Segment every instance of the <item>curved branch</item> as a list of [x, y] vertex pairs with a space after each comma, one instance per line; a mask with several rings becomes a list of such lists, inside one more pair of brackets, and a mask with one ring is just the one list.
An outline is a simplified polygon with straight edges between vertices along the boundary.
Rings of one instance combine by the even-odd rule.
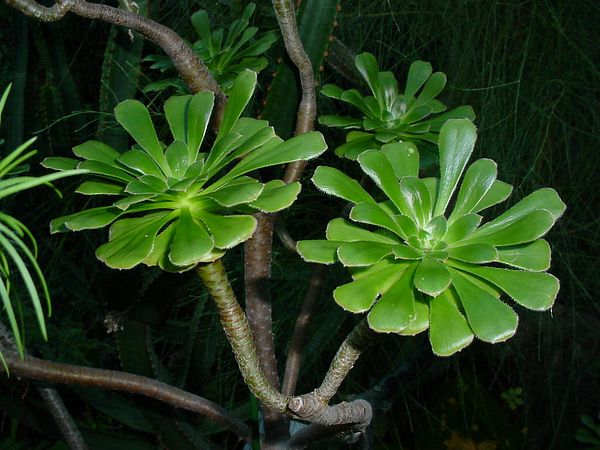
[[161, 47], [172, 61], [176, 69], [192, 93], [203, 91], [211, 91], [215, 93], [216, 103], [214, 123], [218, 126], [221, 120], [223, 108], [227, 101], [219, 86], [197, 54], [190, 48], [188, 44], [171, 29], [136, 13], [100, 4], [87, 2], [83, 0], [59, 0], [51, 7], [45, 7], [32, 0], [3, 0], [8, 4], [14, 7], [27, 15], [42, 21], [56, 21], [62, 19], [68, 11], [83, 17], [100, 20], [110, 23], [123, 26], [138, 32]]
[[167, 403], [175, 407], [185, 409], [205, 416], [229, 429], [245, 440], [249, 442], [251, 433], [249, 427], [218, 404], [204, 398], [150, 378], [123, 372], [91, 368], [67, 364], [57, 363], [28, 356], [21, 360], [16, 353], [2, 349], [7, 364], [12, 375], [46, 382], [87, 386], [142, 395]]
[[[296, 134], [301, 134], [313, 130], [317, 110], [316, 101], [315, 82], [312, 64], [306, 53], [299, 34], [296, 18], [294, 4], [293, 0], [272, 0], [277, 19], [284, 41], [287, 52], [290, 58], [299, 71], [302, 92], [302, 96], [297, 115], [296, 128]], [[288, 165], [285, 175], [283, 179], [286, 183], [290, 183], [299, 179], [306, 165], [306, 161], [298, 161]]]

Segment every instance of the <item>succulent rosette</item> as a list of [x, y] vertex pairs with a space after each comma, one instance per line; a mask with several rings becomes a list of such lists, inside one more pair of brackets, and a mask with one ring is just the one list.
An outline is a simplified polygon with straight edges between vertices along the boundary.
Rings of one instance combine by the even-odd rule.
[[419, 154], [412, 143], [394, 143], [385, 145], [379, 150], [366, 150], [357, 158], [361, 168], [384, 194], [384, 200], [374, 198], [355, 180], [331, 167], [318, 167], [312, 179], [318, 189], [354, 204], [348, 219], [336, 218], [327, 225], [326, 240], [299, 241], [297, 247], [304, 260], [327, 264], [338, 261], [351, 270], [353, 281], [334, 289], [333, 298], [344, 309], [354, 313], [368, 312], [369, 327], [378, 332], [414, 335], [428, 329], [433, 353], [443, 356], [451, 355], [470, 344], [476, 335], [482, 341], [493, 343], [504, 341], [516, 333], [518, 314], [501, 298], [507, 296], [525, 308], [539, 311], [551, 308], [559, 289], [559, 280], [546, 272], [550, 264], [550, 246], [542, 237], [563, 213], [566, 207], [554, 190], [546, 188], [535, 191], [497, 217], [482, 224], [481, 212], [507, 199], [512, 190], [512, 186], [497, 179], [497, 166], [491, 159], [479, 159], [466, 168], [476, 140], [476, 127], [467, 119], [448, 120], [441, 130], [439, 138], [440, 178], [419, 178]]
[[43, 166], [58, 170], [77, 168], [87, 170], [91, 178], [76, 188], [79, 194], [108, 196], [108, 205], [92, 208], [55, 219], [51, 223], [51, 232], [72, 231], [100, 228], [110, 225], [109, 240], [97, 249], [96, 256], [110, 267], [126, 269], [142, 263], [171, 271], [184, 271], [199, 263], [214, 261], [223, 255], [226, 250], [250, 238], [256, 228], [256, 220], [251, 214], [256, 211], [275, 212], [287, 207], [294, 201], [300, 190], [300, 183], [285, 184], [281, 179], [263, 183], [249, 175], [262, 168], [315, 157], [325, 151], [326, 145], [321, 134], [317, 132], [308, 133], [283, 141], [265, 121], [240, 117], [253, 93], [257, 73], [247, 70], [241, 73], [233, 84], [219, 131], [207, 152], [202, 151], [215, 97], [209, 92], [173, 97], [165, 102], [164, 111], [173, 140], [168, 145], [160, 142], [148, 110], [142, 103], [132, 100], [123, 101], [115, 109], [115, 118], [138, 144], [122, 153], [98, 141], [88, 141], [72, 149], [80, 159], [56, 157], [46, 159]]
[[335, 150], [336, 154], [351, 159], [356, 159], [364, 150], [376, 148], [394, 141], [424, 141], [437, 143], [439, 131], [446, 120], [461, 118], [475, 119], [475, 115], [471, 106], [461, 106], [448, 111], [446, 106], [436, 98], [443, 90], [446, 84], [446, 76], [441, 72], [433, 73], [431, 63], [416, 60], [410, 67], [404, 91], [399, 93], [398, 82], [391, 71], [380, 72], [375, 57], [369, 53], [363, 53], [355, 57], [355, 65], [372, 92], [373, 96], [364, 96], [356, 89], [345, 90], [335, 85], [330, 84], [323, 86], [321, 93], [326, 96], [346, 103], [362, 112], [362, 117], [349, 117], [334, 115], [324, 115], [319, 117], [319, 122], [326, 126], [360, 131], [351, 131], [346, 137], [347, 142]]

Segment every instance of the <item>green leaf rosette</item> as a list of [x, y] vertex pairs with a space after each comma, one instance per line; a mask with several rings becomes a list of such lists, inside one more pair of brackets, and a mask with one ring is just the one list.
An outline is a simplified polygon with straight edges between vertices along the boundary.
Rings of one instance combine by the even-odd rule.
[[344, 309], [354, 313], [368, 312], [369, 327], [378, 332], [414, 335], [428, 329], [433, 353], [446, 357], [469, 345], [475, 336], [483, 341], [493, 343], [504, 341], [516, 332], [518, 320], [516, 312], [502, 300], [504, 294], [525, 308], [541, 311], [551, 307], [559, 289], [559, 280], [546, 272], [550, 264], [550, 247], [542, 237], [563, 213], [566, 207], [555, 191], [548, 188], [537, 190], [496, 218], [482, 224], [481, 212], [507, 199], [513, 187], [497, 179], [496, 162], [481, 158], [466, 168], [476, 140], [476, 127], [467, 119], [448, 120], [441, 130], [439, 138], [440, 178], [419, 178], [419, 155], [412, 143], [394, 143], [385, 145], [379, 150], [367, 150], [358, 157], [359, 165], [384, 194], [385, 200], [379, 201], [366, 192], [357, 181], [331, 167], [318, 167], [313, 177], [314, 184], [325, 193], [339, 197], [354, 204], [348, 219], [336, 218], [327, 225], [326, 240], [299, 241], [296, 248], [306, 261], [328, 264], [338, 261], [351, 270], [353, 281], [334, 290], [334, 299]]
[[436, 98], [446, 86], [446, 76], [441, 72], [433, 73], [431, 63], [416, 60], [410, 67], [404, 93], [399, 93], [398, 82], [391, 71], [380, 72], [375, 57], [369, 53], [363, 53], [355, 57], [356, 67], [368, 85], [373, 95], [364, 97], [357, 89], [345, 90], [335, 85], [330, 84], [323, 86], [321, 93], [326, 96], [346, 103], [360, 111], [362, 117], [349, 117], [334, 115], [324, 115], [319, 117], [319, 122], [326, 126], [358, 131], [351, 131], [346, 137], [346, 143], [336, 149], [336, 155], [355, 160], [364, 150], [380, 148], [384, 144], [396, 141], [406, 141], [411, 142], [422, 141], [437, 143], [440, 130], [445, 121], [451, 119], [466, 118], [473, 120], [475, 115], [471, 106], [461, 106], [448, 111], [446, 106]]
[[115, 108], [115, 118], [137, 143], [131, 150], [121, 153], [101, 142], [89, 141], [72, 149], [79, 159], [57, 157], [45, 159], [43, 166], [57, 170], [77, 168], [87, 170], [92, 177], [77, 188], [79, 194], [109, 197], [108, 204], [58, 218], [51, 222], [51, 232], [100, 228], [110, 225], [109, 241], [97, 249], [96, 256], [111, 268], [128, 269], [142, 263], [169, 271], [184, 271], [199, 263], [214, 261], [223, 255], [226, 250], [250, 238], [256, 228], [256, 220], [251, 214], [256, 211], [275, 212], [287, 207], [294, 201], [300, 190], [300, 183], [285, 184], [281, 179], [263, 183], [249, 175], [261, 168], [314, 158], [325, 151], [326, 145], [321, 134], [317, 132], [307, 133], [285, 141], [277, 137], [266, 121], [240, 117], [252, 95], [256, 84], [256, 73], [246, 69], [234, 82], [219, 131], [208, 153], [201, 150], [213, 107], [214, 95], [208, 92], [170, 98], [163, 106], [173, 140], [167, 144], [160, 142], [147, 108], [136, 100], [126, 100]]
[[[257, 37], [258, 28], [248, 26], [256, 6], [254, 3], [248, 3], [240, 19], [233, 21], [227, 30], [220, 28], [211, 31], [209, 16], [205, 10], [198, 11], [192, 15], [191, 21], [199, 39], [191, 46], [205, 64], [224, 92], [228, 94], [238, 74], [247, 69], [260, 73], [267, 65], [269, 60], [263, 55], [277, 40], [276, 32], [268, 32]], [[187, 86], [180, 78], [174, 77], [160, 80], [150, 83], [144, 88], [143, 92], [161, 91], [169, 87], [175, 87], [178, 93], [189, 93]], [[174, 66], [170, 58], [164, 55], [149, 55], [143, 60], [154, 63], [149, 68], [158, 70], [162, 73], [173, 70]]]

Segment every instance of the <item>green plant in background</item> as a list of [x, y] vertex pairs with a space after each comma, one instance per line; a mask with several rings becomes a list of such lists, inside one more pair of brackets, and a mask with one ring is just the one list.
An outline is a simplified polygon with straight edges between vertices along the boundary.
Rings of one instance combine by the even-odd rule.
[[[385, 194], [385, 201], [374, 200], [357, 182], [332, 167], [319, 167], [313, 177], [314, 184], [323, 191], [354, 203], [349, 221], [337, 217], [329, 223], [325, 240], [299, 241], [298, 250], [305, 260], [328, 264], [338, 261], [351, 270], [354, 281], [334, 290], [335, 301], [346, 310], [355, 313], [368, 312], [369, 327], [378, 332], [414, 335], [429, 328], [430, 343], [435, 354], [447, 357], [469, 345], [475, 336], [484, 341], [494, 343], [506, 340], [515, 333], [518, 321], [516, 311], [499, 299], [502, 291], [523, 307], [534, 310], [545, 310], [551, 307], [559, 289], [558, 279], [545, 272], [550, 266], [550, 247], [542, 237], [562, 214], [566, 207], [554, 190], [546, 188], [534, 192], [496, 218], [481, 225], [482, 217], [478, 213], [505, 200], [511, 192], [511, 186], [496, 179], [497, 167], [491, 159], [481, 159], [468, 166], [452, 209], [448, 207], [475, 145], [476, 129], [468, 119], [454, 119], [442, 126], [439, 137], [440, 178], [418, 178], [419, 158], [415, 146], [409, 143], [393, 143], [382, 146], [381, 150], [368, 150], [357, 156], [361, 168]], [[521, 270], [514, 270], [498, 267], [498, 262]]]
[[[0, 297], [9, 322], [16, 346], [21, 356], [24, 356], [24, 341], [18, 319], [18, 314], [21, 310], [20, 305], [16, 314], [13, 304], [15, 290], [13, 276], [17, 272], [32, 303], [42, 336], [47, 339], [42, 300], [46, 303], [50, 315], [50, 297], [44, 276], [36, 260], [37, 252], [37, 244], [32, 234], [24, 224], [4, 211], [0, 211]], [[0, 200], [30, 188], [44, 184], [49, 186], [51, 181], [68, 176], [85, 173], [85, 170], [70, 170], [38, 177], [21, 175], [15, 176], [26, 171], [27, 167], [24, 163], [35, 155], [38, 151], [29, 149], [38, 138], [34, 137], [22, 144], [0, 160]], [[0, 100], [0, 119], [8, 98], [11, 86], [9, 85], [5, 90]]]
[[596, 450], [600, 449], [600, 412], [595, 420], [590, 416], [585, 414], [581, 416], [581, 420], [582, 426], [577, 429], [575, 435], [575, 439], [580, 443], [586, 445], [586, 450]]
[[[267, 66], [268, 60], [263, 55], [277, 39], [275, 32], [267, 32], [256, 38], [258, 27], [249, 27], [249, 21], [256, 7], [254, 3], [249, 3], [245, 9], [240, 19], [233, 21], [226, 32], [222, 27], [211, 32], [209, 16], [205, 10], [198, 11], [192, 15], [191, 21], [197, 34], [200, 38], [193, 44], [193, 48], [202, 59], [224, 92], [228, 93], [237, 75], [247, 68], [259, 73]], [[146, 92], [161, 91], [169, 87], [175, 87], [178, 93], [189, 93], [187, 86], [177, 77], [151, 82], [142, 91]], [[157, 55], [149, 55], [143, 61], [154, 62], [149, 68], [158, 70], [162, 73], [174, 69], [173, 63], [167, 56]]]
[[523, 387], [517, 387], [515, 388], [510, 388], [505, 391], [501, 393], [501, 398], [506, 402], [510, 409], [514, 411], [520, 406], [524, 405], [523, 398]]
[[106, 206], [97, 207], [52, 220], [51, 232], [100, 228], [111, 224], [108, 242], [97, 248], [96, 256], [110, 267], [125, 269], [143, 263], [170, 271], [184, 271], [201, 262], [209, 262], [220, 258], [226, 250], [250, 238], [256, 228], [256, 220], [251, 214], [256, 211], [275, 212], [287, 207], [294, 201], [300, 190], [299, 182], [287, 184], [279, 180], [262, 183], [247, 174], [262, 168], [315, 157], [325, 151], [326, 145], [320, 133], [314, 132], [301, 135], [283, 142], [264, 121], [240, 117], [252, 95], [256, 84], [256, 72], [244, 70], [233, 84], [220, 128], [212, 147], [206, 154], [201, 149], [213, 107], [214, 95], [209, 92], [173, 97], [165, 102], [164, 109], [173, 139], [167, 146], [160, 142], [147, 109], [141, 102], [130, 100], [120, 103], [115, 109], [116, 119], [138, 144], [123, 154], [100, 142], [89, 141], [74, 148], [74, 154], [84, 160], [56, 157], [44, 159], [44, 166], [56, 170], [84, 169], [97, 179], [84, 182], [77, 190], [79, 194], [118, 197]]
[[387, 143], [398, 141], [423, 141], [437, 143], [439, 131], [444, 123], [450, 119], [467, 118], [472, 120], [476, 117], [470, 106], [461, 106], [446, 112], [447, 107], [436, 98], [446, 86], [446, 76], [441, 72], [432, 73], [432, 65], [422, 61], [415, 61], [410, 67], [404, 92], [400, 93], [398, 89], [398, 82], [391, 71], [380, 72], [375, 57], [369, 53], [363, 53], [355, 57], [355, 66], [368, 85], [373, 95], [364, 97], [357, 89], [345, 90], [335, 85], [329, 84], [322, 87], [321, 93], [326, 96], [347, 103], [361, 112], [363, 117], [347, 117], [335, 115], [324, 115], [319, 117], [319, 122], [326, 126], [359, 131], [351, 131], [346, 137], [347, 142], [336, 149], [336, 154], [350, 159], [356, 159], [360, 153], [368, 149], [378, 148]]

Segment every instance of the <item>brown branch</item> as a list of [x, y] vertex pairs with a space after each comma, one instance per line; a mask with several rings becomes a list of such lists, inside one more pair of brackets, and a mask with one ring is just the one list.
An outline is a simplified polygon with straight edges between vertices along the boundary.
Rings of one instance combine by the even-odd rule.
[[287, 358], [282, 390], [282, 394], [293, 396], [295, 392], [296, 388], [301, 364], [302, 352], [306, 334], [312, 315], [314, 307], [321, 291], [326, 271], [324, 265], [316, 264], [313, 267], [304, 301], [296, 321]]
[[260, 364], [252, 332], [244, 311], [239, 304], [232, 289], [221, 260], [210, 263], [198, 265], [196, 271], [207, 288], [217, 307], [222, 327], [232, 347], [238, 366], [246, 384], [264, 406], [278, 412], [285, 412], [289, 398], [281, 394], [271, 385]]
[[292, 253], [298, 254], [296, 246], [296, 242], [290, 234], [285, 224], [281, 218], [278, 214], [274, 219], [274, 230], [279, 239], [286, 249]]
[[[296, 134], [301, 134], [313, 130], [317, 111], [316, 102], [315, 81], [312, 64], [306, 53], [299, 34], [293, 0], [272, 0], [277, 19], [284, 41], [287, 52], [291, 60], [298, 69], [301, 83], [302, 96], [297, 115], [296, 128]], [[283, 179], [287, 184], [299, 179], [306, 165], [306, 161], [298, 161], [288, 165]]]
[[96, 19], [135, 30], [162, 48], [172, 61], [176, 69], [191, 92], [210, 91], [214, 92], [216, 97], [215, 117], [213, 119], [213, 123], [217, 128], [220, 123], [226, 98], [220, 89], [217, 83], [196, 53], [190, 48], [188, 44], [171, 29], [136, 13], [100, 4], [87, 2], [82, 0], [59, 0], [51, 7], [45, 7], [32, 0], [3, 0], [8, 4], [14, 7], [27, 15], [42, 21], [56, 21], [62, 19], [67, 12], [91, 19]]
[[91, 368], [53, 362], [28, 356], [21, 360], [16, 353], [2, 349], [6, 361], [11, 375], [18, 377], [54, 383], [79, 385], [138, 394], [161, 401], [170, 405], [200, 414], [222, 425], [235, 433], [243, 439], [249, 442], [251, 433], [249, 427], [218, 404], [204, 398], [150, 378], [123, 372]]

